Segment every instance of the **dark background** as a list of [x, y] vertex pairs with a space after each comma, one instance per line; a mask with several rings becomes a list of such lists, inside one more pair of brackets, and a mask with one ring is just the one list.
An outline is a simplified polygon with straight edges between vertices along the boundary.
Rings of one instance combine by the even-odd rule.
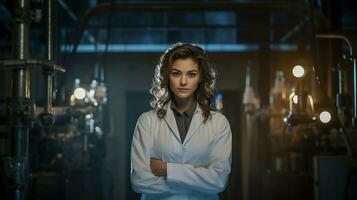
[[[237, 0], [211, 1], [152, 1], [54, 0], [54, 42], [55, 62], [67, 69], [66, 73], [57, 76], [55, 82], [56, 96], [54, 106], [69, 106], [69, 98], [72, 92], [75, 78], [79, 78], [82, 85], [88, 86], [94, 77], [94, 66], [99, 64], [104, 70], [105, 77], [104, 81], [108, 89], [108, 102], [103, 109], [104, 120], [102, 124], [105, 136], [102, 144], [96, 143], [95, 150], [100, 153], [93, 159], [99, 161], [88, 169], [75, 169], [63, 163], [51, 169], [34, 167], [39, 165], [34, 161], [30, 167], [30, 174], [36, 175], [30, 182], [28, 191], [32, 199], [134, 199], [139, 197], [131, 189], [129, 180], [130, 162], [130, 145], [135, 123], [141, 113], [150, 109], [149, 102], [151, 98], [149, 92], [154, 70], [160, 56], [169, 45], [178, 42], [191, 42], [203, 45], [218, 71], [217, 88], [223, 95], [223, 112], [230, 122], [233, 134], [233, 154], [232, 173], [227, 190], [221, 194], [222, 199], [317, 199], [313, 184], [312, 170], [302, 176], [292, 173], [273, 175], [265, 172], [270, 171], [269, 158], [270, 148], [268, 138], [269, 128], [264, 117], [260, 118], [253, 124], [259, 137], [255, 146], [251, 147], [259, 153], [250, 153], [247, 161], [242, 148], [246, 145], [242, 99], [245, 85], [246, 68], [249, 62], [252, 72], [252, 85], [261, 103], [262, 113], [269, 105], [269, 92], [273, 86], [276, 70], [284, 71], [286, 81], [291, 88], [294, 83], [291, 70], [296, 63], [303, 63], [317, 70], [311, 73], [310, 85], [318, 93], [324, 93], [333, 105], [337, 90], [337, 78], [336, 67], [347, 47], [344, 43], [338, 40], [321, 40], [313, 38], [315, 33], [324, 32], [337, 32], [346, 34], [352, 40], [352, 46], [356, 48], [357, 36], [357, 22], [355, 2], [351, 0], [333, 1], [324, 0], [308, 1], [296, 0], [274, 1]], [[224, 3], [226, 8], [237, 6], [236, 10], [229, 9], [217, 10], [213, 9], [197, 11], [187, 10], [176, 11], [124, 10], [104, 13], [91, 18], [86, 25], [82, 21], [87, 11], [102, 3], [149, 5], [171, 3], [188, 5], [192, 2], [202, 4]], [[12, 18], [15, 1], [0, 0], [0, 60], [12, 58], [13, 22]], [[75, 144], [75, 140], [66, 142], [55, 141], [49, 142], [35, 129], [29, 137], [35, 137], [30, 142], [30, 154], [33, 158], [52, 157], [59, 150], [67, 156], [63, 148], [71, 142]], [[37, 23], [31, 23], [29, 45], [31, 58], [44, 59], [46, 54], [46, 30], [45, 19]], [[34, 68], [31, 73], [31, 96], [39, 107], [43, 106], [44, 98], [44, 80], [40, 69]], [[3, 99], [9, 95], [6, 91], [10, 84], [9, 72], [2, 67], [0, 75], [0, 98]], [[31, 2], [31, 9], [43, 9], [43, 15], [46, 15], [46, 1], [34, 1]], [[0, 137], [0, 155], [7, 155], [7, 137]], [[348, 93], [352, 95], [352, 70], [347, 68]], [[86, 34], [78, 35], [80, 25], [85, 25]], [[317, 86], [311, 79], [315, 77], [319, 78], [322, 86]], [[248, 173], [243, 166], [244, 162], [251, 163]], [[339, 171], [333, 167], [331, 172], [339, 176]], [[77, 51], [72, 52], [73, 45], [78, 45]], [[79, 152], [69, 151], [74, 155]], [[341, 180], [342, 185], [347, 180]]]

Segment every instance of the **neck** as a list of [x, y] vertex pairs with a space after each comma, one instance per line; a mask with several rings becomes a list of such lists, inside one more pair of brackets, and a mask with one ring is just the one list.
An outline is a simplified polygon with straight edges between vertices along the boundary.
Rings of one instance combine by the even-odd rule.
[[175, 103], [175, 105], [178, 111], [183, 112], [185, 112], [187, 110], [193, 105], [194, 100], [193, 96], [192, 98], [185, 99], [181, 99], [176, 97], [173, 98], [173, 103]]

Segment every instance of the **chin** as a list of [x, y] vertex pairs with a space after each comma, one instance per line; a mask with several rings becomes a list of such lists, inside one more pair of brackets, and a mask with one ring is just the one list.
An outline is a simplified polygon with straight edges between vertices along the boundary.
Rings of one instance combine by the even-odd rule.
[[192, 97], [192, 94], [184, 94], [180, 93], [178, 95], [174, 95], [178, 98], [183, 99], [188, 99]]

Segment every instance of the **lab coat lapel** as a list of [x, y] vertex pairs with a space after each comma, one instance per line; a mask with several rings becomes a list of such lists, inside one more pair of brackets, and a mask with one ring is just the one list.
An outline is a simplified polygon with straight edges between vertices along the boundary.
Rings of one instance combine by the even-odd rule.
[[178, 129], [174, 114], [171, 108], [171, 102], [170, 100], [167, 104], [166, 108], [165, 108], [167, 112], [167, 113], [164, 119], [165, 119], [166, 123], [167, 123], [171, 130], [174, 134], [177, 140], [181, 142], [179, 143], [182, 143], [181, 140]]
[[183, 144], [185, 145], [195, 133], [199, 126], [203, 123], [204, 119], [202, 115], [202, 111], [198, 103], [194, 114], [190, 124], [190, 126], [186, 136]]

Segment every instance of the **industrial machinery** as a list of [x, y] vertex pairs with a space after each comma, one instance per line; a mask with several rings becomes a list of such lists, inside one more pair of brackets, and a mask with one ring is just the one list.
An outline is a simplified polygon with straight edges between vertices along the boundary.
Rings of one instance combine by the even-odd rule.
[[[64, 68], [55, 64], [53, 45], [53, 0], [46, 1], [44, 9], [32, 9], [29, 0], [18, 0], [15, 4], [13, 13], [14, 27], [13, 59], [1, 60], [0, 65], [9, 77], [10, 82], [7, 86], [6, 99], [1, 101], [0, 113], [1, 123], [1, 160], [0, 171], [1, 175], [0, 188], [1, 198], [8, 199], [40, 199], [55, 198], [61, 198], [61, 194], [66, 194], [66, 190], [62, 190], [56, 193], [41, 191], [41, 184], [55, 173], [57, 174], [52, 182], [60, 185], [62, 189], [73, 176], [73, 171], [83, 172], [93, 170], [100, 171], [105, 154], [104, 132], [102, 128], [103, 108], [107, 100], [106, 87], [104, 83], [104, 70], [98, 66], [95, 67], [95, 75], [90, 86], [86, 89], [79, 87], [79, 83], [74, 89], [72, 98], [68, 97], [68, 104], [58, 107], [53, 107], [53, 96], [55, 92], [53, 88], [54, 78], [57, 74], [65, 72]], [[39, 22], [45, 20], [47, 25], [47, 50], [46, 59], [31, 58], [29, 51], [29, 35], [31, 22]], [[31, 80], [33, 73], [41, 70], [42, 74], [36, 74], [36, 77], [43, 76], [44, 82], [44, 101], [39, 108], [31, 90]]]
[[[252, 156], [247, 164], [251, 170], [247, 178], [248, 186], [257, 186], [261, 188], [261, 195], [250, 193], [250, 198], [261, 199], [299, 199], [304, 198], [320, 200], [331, 199], [355, 199], [357, 195], [352, 188], [356, 187], [357, 147], [357, 133], [355, 125], [356, 105], [356, 79], [356, 58], [353, 57], [352, 48], [348, 39], [344, 35], [328, 34], [317, 34], [316, 38], [332, 38], [343, 39], [349, 46], [349, 52], [341, 56], [342, 58], [338, 65], [338, 93], [335, 101], [328, 98], [319, 81], [318, 69], [310, 65], [297, 64], [291, 67], [290, 73], [293, 78], [289, 88], [285, 81], [283, 71], [277, 71], [274, 84], [270, 92], [269, 107], [260, 109], [253, 91], [251, 84], [247, 81], [244, 98], [245, 114], [245, 128], [247, 136], [247, 144], [245, 151]], [[347, 86], [349, 82], [347, 77], [353, 78], [353, 95], [348, 96]], [[346, 67], [354, 70], [353, 77], [346, 74]], [[247, 79], [251, 79], [248, 65]], [[335, 182], [334, 186], [328, 186], [327, 182]]]

